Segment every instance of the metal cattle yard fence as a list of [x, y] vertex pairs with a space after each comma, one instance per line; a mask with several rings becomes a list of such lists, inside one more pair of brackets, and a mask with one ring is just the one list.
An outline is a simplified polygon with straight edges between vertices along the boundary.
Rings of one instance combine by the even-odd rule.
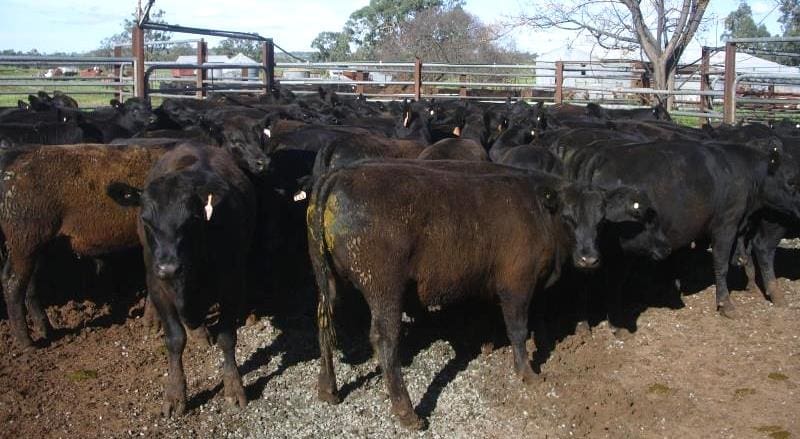
[[[111, 95], [121, 100], [133, 96], [153, 98], [178, 97], [202, 99], [213, 93], [268, 93], [278, 85], [299, 93], [315, 93], [320, 86], [330, 87], [345, 95], [362, 95], [369, 99], [425, 98], [500, 101], [509, 97], [555, 104], [597, 102], [604, 105], [631, 107], [652, 105], [670, 98], [672, 115], [697, 118], [704, 124], [717, 119], [731, 124], [739, 120], [760, 120], [800, 116], [800, 70], [787, 67], [778, 71], [758, 71], [736, 70], [737, 54], [781, 54], [776, 50], [768, 50], [770, 44], [800, 41], [800, 38], [732, 39], [720, 48], [703, 47], [697, 61], [678, 67], [674, 90], [656, 90], [651, 87], [647, 62], [633, 60], [537, 61], [519, 65], [487, 65], [410, 62], [307, 62], [293, 56], [298, 62], [275, 62], [275, 49], [283, 50], [270, 39], [255, 34], [149, 23], [146, 18], [133, 29], [132, 56], [122, 56], [123, 47], [116, 47], [114, 57], [56, 57], [0, 56], [0, 67], [16, 73], [0, 76], [0, 100], [5, 96], [23, 97], [39, 90], [60, 90], [76, 96]], [[168, 42], [144, 43], [144, 29], [253, 40], [261, 43], [260, 61], [234, 62], [217, 62], [209, 58], [208, 43], [202, 39], [179, 41], [196, 45], [190, 62], [147, 61], [145, 49], [148, 45]], [[42, 68], [58, 69], [61, 64], [72, 74], [44, 75]], [[724, 59], [714, 55], [724, 53]]]

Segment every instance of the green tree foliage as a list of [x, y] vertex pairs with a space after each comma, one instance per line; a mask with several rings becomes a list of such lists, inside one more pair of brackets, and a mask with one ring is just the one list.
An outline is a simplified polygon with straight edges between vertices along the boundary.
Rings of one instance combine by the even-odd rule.
[[[101, 48], [108, 48], [112, 49], [116, 46], [125, 45], [131, 45], [132, 39], [132, 30], [138, 19], [136, 12], [133, 12], [129, 18], [124, 19], [121, 25], [123, 29], [118, 33], [113, 35], [102, 40], [100, 44]], [[170, 41], [172, 33], [169, 32], [150, 30], [145, 30], [144, 40], [148, 42]], [[150, 21], [156, 23], [166, 23], [164, 19], [165, 11], [160, 9], [150, 13]]]
[[[794, 37], [800, 36], [800, 0], [780, 0], [779, 10], [781, 15], [778, 20], [782, 25], [783, 36]], [[800, 53], [800, 43], [792, 42], [788, 42], [781, 45], [781, 51], [788, 53]], [[795, 66], [800, 65], [800, 56], [794, 57], [783, 57], [781, 62]]]
[[[89, 55], [96, 56], [113, 56], [115, 46], [123, 46], [123, 55], [131, 55], [132, 31], [137, 22], [137, 16], [135, 11], [129, 17], [123, 20], [120, 32], [104, 39], [100, 43], [100, 48], [89, 53]], [[173, 61], [178, 57], [176, 56], [194, 53], [193, 47], [187, 43], [182, 43], [178, 44], [162, 44], [148, 45], [146, 48], [146, 59], [157, 61]], [[149, 43], [156, 42], [167, 42], [171, 40], [172, 36], [171, 32], [160, 31], [147, 29], [144, 33], [144, 40]], [[166, 23], [164, 18], [165, 14], [164, 10], [159, 9], [150, 13], [150, 21], [156, 23]]]
[[311, 42], [311, 47], [317, 50], [313, 56], [313, 60], [318, 62], [343, 61], [350, 59], [351, 55], [350, 46], [350, 35], [345, 31], [340, 32], [322, 32]]
[[400, 23], [393, 35], [378, 42], [372, 50], [381, 59], [410, 59], [418, 57], [428, 62], [461, 63], [496, 63], [500, 64], [533, 62], [533, 55], [519, 53], [512, 48], [502, 46], [498, 41], [498, 32], [482, 23], [477, 17], [467, 12], [460, 5], [452, 8], [440, 7], [433, 7], [416, 13], [413, 19]]
[[725, 19], [725, 31], [722, 38], [740, 38], [763, 37], [769, 37], [770, 34], [764, 24], [758, 25], [754, 21], [751, 8], [745, 1], [742, 1], [737, 9], [729, 14]]
[[321, 61], [340, 61], [355, 59], [408, 60], [416, 56], [428, 62], [514, 63], [531, 61], [532, 55], [518, 53], [510, 44], [502, 44], [496, 31], [463, 9], [464, 0], [371, 0], [370, 4], [352, 13], [343, 30], [339, 32], [320, 32], [311, 45], [317, 52], [313, 59]]
[[435, 8], [451, 9], [454, 7], [463, 5], [463, 0], [370, 0], [370, 4], [352, 13], [345, 26], [346, 32], [350, 34], [353, 42], [359, 46], [360, 56], [371, 57], [375, 48], [381, 43], [395, 35], [400, 25], [414, 18], [416, 14], [428, 9]]
[[262, 53], [262, 42], [251, 40], [243, 40], [227, 38], [221, 41], [213, 50], [214, 53], [224, 55], [231, 57], [241, 53], [256, 61], [260, 61]]

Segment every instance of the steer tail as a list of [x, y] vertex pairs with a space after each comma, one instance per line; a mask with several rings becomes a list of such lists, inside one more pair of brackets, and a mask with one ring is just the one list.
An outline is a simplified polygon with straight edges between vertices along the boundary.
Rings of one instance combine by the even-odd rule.
[[318, 299], [317, 319], [321, 354], [330, 353], [336, 347], [336, 337], [333, 318], [333, 310], [336, 297], [336, 283], [331, 267], [331, 260], [327, 245], [325, 241], [324, 220], [325, 205], [334, 179], [334, 175], [326, 175], [319, 178], [315, 183], [307, 212], [307, 223], [310, 259], [311, 259], [319, 292]]

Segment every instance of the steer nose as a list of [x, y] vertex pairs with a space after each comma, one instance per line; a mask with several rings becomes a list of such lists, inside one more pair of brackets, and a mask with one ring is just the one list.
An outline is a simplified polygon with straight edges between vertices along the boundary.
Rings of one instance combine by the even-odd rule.
[[156, 276], [161, 279], [168, 279], [174, 276], [178, 269], [178, 265], [175, 263], [165, 263], [161, 264], [156, 264]]
[[579, 266], [582, 268], [591, 268], [597, 266], [598, 262], [599, 262], [599, 258], [592, 256], [581, 256], [578, 262]]
[[259, 159], [255, 161], [255, 168], [258, 173], [262, 173], [266, 171], [268, 166], [269, 162], [268, 160]]

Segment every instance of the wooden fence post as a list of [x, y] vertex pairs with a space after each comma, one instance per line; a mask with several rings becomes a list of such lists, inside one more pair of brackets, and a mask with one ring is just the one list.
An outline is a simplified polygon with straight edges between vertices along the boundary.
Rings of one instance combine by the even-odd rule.
[[265, 94], [270, 94], [275, 88], [275, 65], [274, 44], [271, 38], [262, 45], [262, 62], [265, 72], [264, 82]]
[[136, 24], [133, 28], [132, 42], [133, 54], [136, 61], [134, 71], [134, 93], [137, 98], [145, 98], [147, 97], [144, 73], [145, 72], [144, 39], [144, 31]]
[[[702, 92], [710, 90], [710, 78], [709, 74], [710, 62], [711, 48], [704, 46], [703, 45], [701, 53], [700, 82], [700, 91]], [[703, 112], [713, 111], [713, 97], [704, 95], [701, 95], [699, 101], [699, 110]], [[701, 126], [710, 124], [710, 118], [700, 118], [700, 124]]]
[[[112, 82], [117, 83], [116, 88], [116, 97], [118, 101], [123, 102], [124, 98], [123, 88], [121, 83], [122, 77], [122, 69], [121, 64], [113, 64]], [[121, 58], [122, 54], [122, 46], [114, 46], [113, 56], [116, 58]]]
[[419, 57], [415, 57], [414, 74], [414, 92], [416, 101], [420, 101], [422, 94], [422, 63]]
[[563, 61], [556, 61], [555, 66], [556, 66], [555, 75], [555, 79], [554, 104], [563, 104], [563, 72], [564, 66]]
[[459, 76], [459, 80], [462, 84], [459, 91], [459, 95], [461, 98], [465, 98], [469, 96], [469, 89], [465, 84], [467, 81], [468, 76], [463, 74]]
[[736, 43], [727, 42], [725, 48], [725, 67], [723, 104], [724, 110], [724, 122], [728, 124], [734, 124], [736, 118], [735, 114], [736, 106], [735, 100], [736, 96], [735, 82], [736, 76]]
[[[368, 76], [367, 72], [362, 71], [358, 69], [355, 73], [354, 80], [358, 82], [365, 81], [367, 80], [367, 76]], [[363, 84], [357, 84], [355, 89], [355, 93], [358, 94], [363, 94], [365, 90], [365, 85]]]
[[[207, 70], [200, 68], [196, 68], [196, 89], [197, 87], [196, 96], [199, 100], [205, 98], [207, 94], [204, 82], [208, 76]], [[200, 39], [197, 44], [197, 65], [204, 65], [207, 61], [207, 44], [204, 39]]]

